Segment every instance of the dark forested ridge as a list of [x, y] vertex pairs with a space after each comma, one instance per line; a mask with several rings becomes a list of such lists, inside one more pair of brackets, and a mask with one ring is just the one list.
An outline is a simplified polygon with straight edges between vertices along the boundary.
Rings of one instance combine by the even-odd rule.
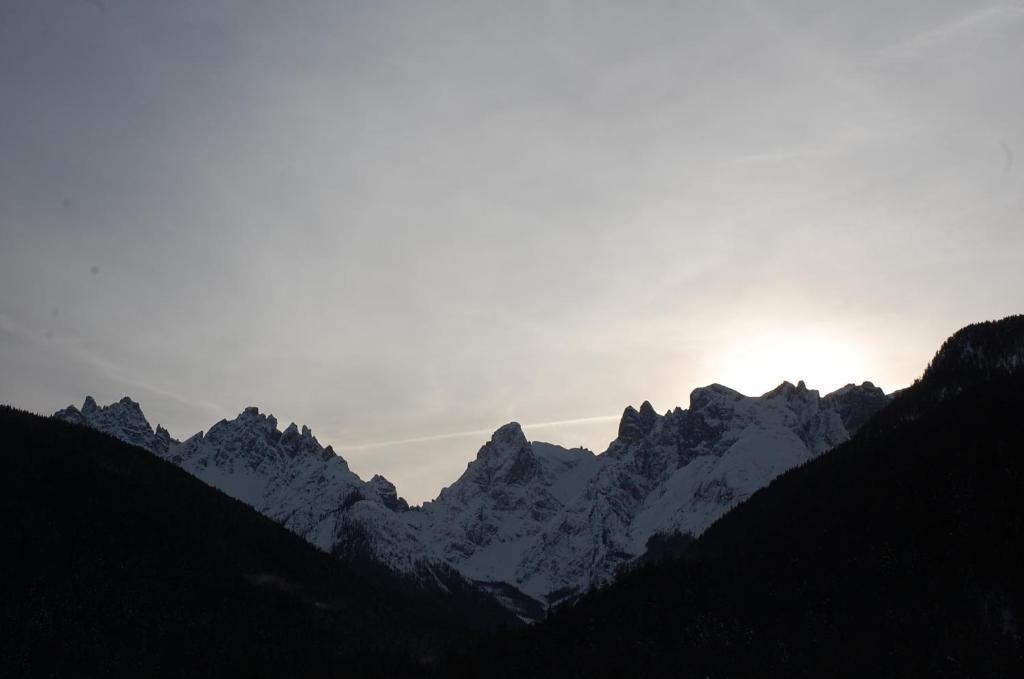
[[480, 676], [620, 677], [625, 676], [721, 677], [919, 676], [940, 677], [1008, 677], [1024, 675], [1024, 361], [1024, 321], [1018, 317], [965, 328], [944, 345], [923, 378], [874, 418], [851, 442], [781, 477], [721, 519], [674, 560], [638, 569], [528, 630], [497, 636], [473, 653], [454, 658], [447, 675]]
[[396, 577], [369, 562], [339, 560], [323, 553], [245, 505], [209, 487], [182, 470], [146, 452], [98, 432], [2, 407], [0, 412], [3, 452], [0, 462], [0, 596], [0, 676], [397, 676], [418, 676], [440, 656], [447, 644], [466, 644], [474, 630], [517, 624], [510, 614], [474, 590], [444, 595]]

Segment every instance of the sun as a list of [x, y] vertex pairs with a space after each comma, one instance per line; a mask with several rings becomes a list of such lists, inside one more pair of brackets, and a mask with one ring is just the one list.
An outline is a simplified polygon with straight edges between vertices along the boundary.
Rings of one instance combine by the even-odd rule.
[[850, 342], [827, 336], [790, 333], [768, 333], [742, 339], [724, 346], [713, 360], [713, 367], [718, 382], [748, 395], [759, 395], [777, 386], [785, 380], [795, 383], [802, 379], [810, 389], [816, 389], [825, 394], [851, 382], [860, 382], [867, 379], [867, 362], [862, 351]]

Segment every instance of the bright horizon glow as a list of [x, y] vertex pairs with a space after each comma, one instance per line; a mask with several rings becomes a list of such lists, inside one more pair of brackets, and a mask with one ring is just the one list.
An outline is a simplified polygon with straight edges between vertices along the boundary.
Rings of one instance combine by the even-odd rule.
[[780, 331], [751, 338], [743, 338], [725, 347], [716, 363], [721, 377], [717, 382], [749, 396], [759, 396], [787, 381], [795, 384], [802, 379], [809, 389], [815, 389], [824, 395], [852, 382], [872, 381], [870, 365], [863, 352], [851, 343], [813, 335]]

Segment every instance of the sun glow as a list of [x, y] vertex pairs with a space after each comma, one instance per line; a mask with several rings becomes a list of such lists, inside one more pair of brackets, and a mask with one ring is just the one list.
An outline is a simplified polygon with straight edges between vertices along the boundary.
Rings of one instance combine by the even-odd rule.
[[711, 367], [715, 371], [717, 381], [748, 395], [759, 395], [777, 386], [785, 380], [795, 383], [802, 379], [810, 389], [816, 389], [825, 394], [851, 382], [859, 383], [871, 379], [864, 353], [847, 341], [827, 337], [798, 334], [780, 333], [776, 334], [764, 334], [727, 345], [713, 360]]

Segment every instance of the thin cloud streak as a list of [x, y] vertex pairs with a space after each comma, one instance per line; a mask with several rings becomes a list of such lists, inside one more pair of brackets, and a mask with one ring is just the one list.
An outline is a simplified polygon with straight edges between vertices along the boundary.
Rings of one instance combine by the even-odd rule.
[[[494, 429], [478, 429], [468, 431], [422, 436], [388, 441], [342, 445], [336, 446], [340, 452], [399, 446], [402, 445], [449, 439], [472, 437], [487, 436], [493, 433]], [[606, 415], [562, 420], [521, 425], [523, 429], [536, 429], [604, 422], [617, 420], [621, 416], [613, 415]]]
[[1005, 22], [1024, 19], [1024, 6], [1017, 4], [1010, 5], [1000, 4], [981, 8], [907, 38], [882, 50], [881, 54], [893, 57], [908, 57], [966, 33], [979, 30], [1003, 26]]
[[[153, 395], [189, 408], [200, 408], [211, 414], [223, 413], [227, 410], [221, 405], [198, 398], [192, 398], [149, 384], [142, 383], [129, 376], [122, 367], [90, 350], [81, 339], [65, 333], [57, 335], [48, 333], [45, 337], [45, 342], [55, 353], [80, 364], [84, 364], [92, 368], [96, 374], [125, 388], [125, 394], [139, 399], [141, 394]], [[0, 329], [23, 342], [36, 342], [38, 338], [30, 329], [15, 321], [4, 314], [0, 313]], [[69, 398], [76, 397], [69, 394]]]

